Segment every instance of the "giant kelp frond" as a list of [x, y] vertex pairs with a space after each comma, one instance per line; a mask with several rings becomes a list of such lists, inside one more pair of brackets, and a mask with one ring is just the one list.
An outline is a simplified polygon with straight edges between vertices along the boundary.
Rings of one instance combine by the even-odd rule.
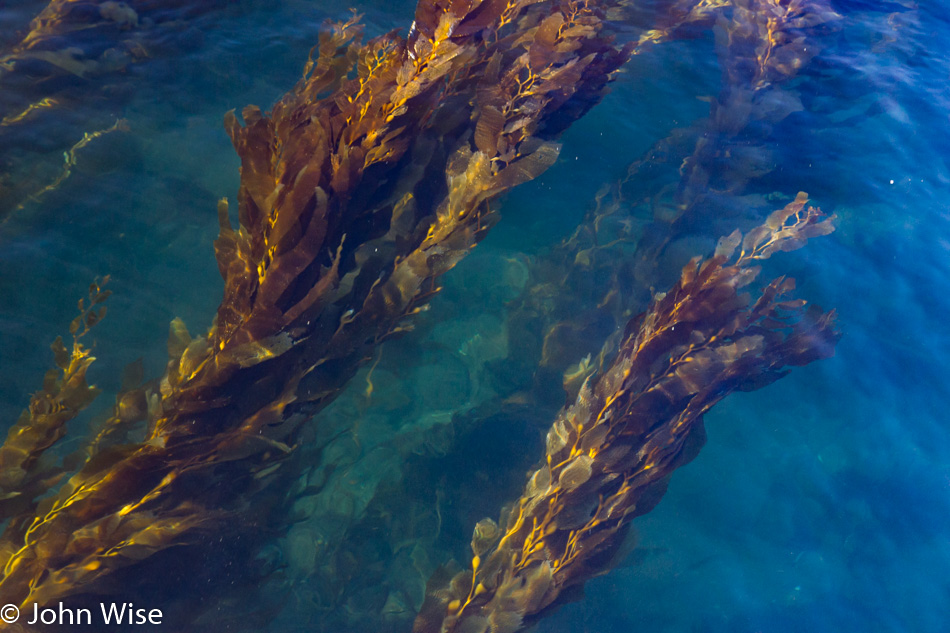
[[685, 128], [677, 128], [628, 166], [625, 177], [601, 189], [575, 233], [547, 254], [532, 260], [532, 280], [511, 317], [515, 327], [526, 334], [519, 338], [523, 364], [540, 368], [536, 376], [543, 380], [544, 372], [563, 372], [567, 366], [588, 354], [596, 355], [601, 339], [647, 305], [649, 288], [666, 286], [670, 270], [667, 246], [688, 235], [710, 240], [738, 225], [747, 227], [748, 217], [761, 217], [772, 203], [763, 196], [742, 197], [777, 166], [773, 128], [803, 108], [795, 83], [826, 44], [827, 36], [841, 20], [826, 0], [787, 1], [783, 0], [690, 0], [658, 3], [656, 25], [641, 36], [636, 51], [643, 51], [650, 43], [689, 36], [711, 28], [715, 35], [715, 51], [723, 77], [718, 95], [709, 97], [710, 115]]
[[[774, 168], [774, 160], [767, 142], [773, 127], [803, 107], [793, 80], [801, 74], [826, 43], [823, 34], [837, 25], [841, 18], [826, 0], [732, 0], [730, 11], [718, 15], [715, 24], [716, 50], [722, 72], [722, 91], [711, 102], [710, 118], [679, 139], [692, 142], [691, 154], [684, 157], [668, 150], [668, 158], [678, 166], [679, 182], [672, 186], [668, 196], [660, 196], [656, 216], [659, 221], [673, 223], [671, 231], [657, 232], [663, 236], [661, 243], [650, 243], [650, 238], [640, 243], [641, 276], [650, 275], [664, 246], [684, 233], [687, 227], [702, 226], [706, 199], [715, 196], [738, 196], [750, 182], [767, 174]], [[645, 169], [657, 169], [650, 162], [657, 152], [652, 151], [647, 159], [630, 165], [625, 182], [641, 180]]]
[[91, 56], [87, 57], [82, 49], [74, 45], [67, 48], [63, 46], [71, 34], [81, 33], [92, 40], [97, 35], [107, 42], [114, 40], [118, 43], [135, 38], [134, 31], [140, 27], [138, 13], [127, 4], [106, 0], [95, 0], [80, 3], [75, 0], [51, 0], [30, 23], [27, 32], [9, 51], [0, 56], [0, 72], [15, 72], [20, 64], [32, 59], [42, 60], [61, 72], [83, 77], [114, 68], [106, 68], [110, 62], [115, 63], [115, 50], [98, 58]]
[[336, 26], [321, 38], [300, 82], [266, 115], [252, 106], [243, 111], [243, 127], [232, 113], [224, 122], [242, 162], [237, 228], [231, 226], [227, 202], [219, 204], [220, 235], [214, 246], [226, 290], [210, 333], [193, 337], [181, 321], [172, 322], [167, 370], [156, 386], [131, 391], [127, 418], [119, 410], [104, 431], [147, 414], [149, 428], [141, 443], [120, 446], [109, 440], [38, 512], [0, 576], [0, 592], [10, 602], [47, 604], [90, 587], [102, 577], [183, 542], [186, 534], [253, 505], [253, 496], [278, 481], [304, 422], [333, 399], [382, 340], [412, 325], [405, 322], [438, 289], [436, 279], [466, 255], [498, 217], [491, 200], [539, 174], [557, 158], [556, 135], [598, 101], [613, 72], [628, 58], [629, 51], [614, 44], [606, 29], [604, 8], [595, 2], [422, 2], [408, 39], [391, 33], [361, 44], [355, 19]]
[[476, 633], [519, 630], [563, 598], [565, 590], [607, 570], [632, 518], [648, 512], [660, 500], [671, 472], [694, 457], [704, 442], [703, 415], [731, 391], [757, 389], [784, 375], [788, 366], [803, 365], [831, 354], [838, 336], [834, 328], [834, 314], [804, 309], [805, 301], [786, 298], [795, 282], [782, 276], [768, 284], [754, 301], [743, 291], [760, 272], [755, 263], [779, 251], [798, 249], [808, 238], [832, 232], [831, 219], [820, 220], [819, 210], [805, 207], [806, 197], [802, 195], [744, 238], [737, 232], [721, 240], [715, 254], [701, 264], [698, 257], [688, 264], [674, 288], [656, 298], [645, 315], [631, 321], [614, 363], [593, 382], [584, 385], [574, 403], [563, 410], [548, 433], [545, 461], [530, 477], [522, 495], [498, 528], [490, 519], [479, 523], [474, 534], [472, 569], [459, 574], [446, 584], [434, 581], [414, 630]]
[[818, 27], [828, 27], [842, 19], [827, 0], [732, 0], [733, 9], [729, 17], [722, 16], [718, 18], [717, 36], [723, 39], [717, 44], [728, 52], [730, 63], [724, 64], [723, 71], [728, 77], [728, 85], [738, 88], [748, 85], [754, 90], [766, 87], [773, 82], [784, 82], [798, 74], [823, 48], [812, 35]]
[[[268, 363], [267, 387], [254, 389], [279, 405], [266, 418], [272, 439], [293, 431], [293, 424], [281, 430], [277, 419], [291, 420], [293, 411], [312, 412], [335, 393], [377, 342], [399, 328], [398, 321], [420, 305], [433, 289], [432, 281], [465, 255], [496, 219], [489, 200], [542, 172], [558, 155], [550, 138], [589, 107], [627, 54], [606, 40], [601, 14], [592, 4], [450, 3], [435, 25], [422, 12], [408, 41], [390, 33], [361, 46], [354, 42], [359, 30], [351, 20], [323, 37], [302, 81], [266, 117], [255, 108], [245, 108], [243, 128], [232, 114], [225, 121], [242, 161], [242, 185], [239, 200], [239, 229], [230, 228], [226, 206], [220, 209], [222, 232], [215, 246], [226, 292], [214, 327], [207, 339], [188, 340], [177, 367], [169, 367], [164, 408], [180, 411], [182, 400], [227, 403], [219, 388], [257, 365]], [[155, 421], [153, 438], [193, 432], [165, 416]]]
[[[811, 57], [807, 47], [802, 48], [799, 37], [788, 37], [784, 34], [789, 28], [801, 30], [841, 18], [825, 0], [662, 0], [656, 3], [655, 10], [659, 18], [655, 27], [644, 32], [638, 41], [638, 46], [686, 36], [699, 27], [705, 27], [731, 19], [738, 23], [751, 24], [760, 23], [771, 36], [763, 40], [760, 36], [759, 28], [745, 26], [739, 31], [732, 32], [741, 40], [747, 40], [751, 36], [757, 40], [754, 50], [761, 63], [760, 69], [764, 70], [766, 66], [779, 67], [783, 62], [794, 63], [794, 58]], [[771, 59], [771, 53], [783, 49], [775, 59]], [[730, 13], [732, 18], [723, 18]]]
[[67, 349], [61, 337], [57, 337], [51, 347], [56, 367], [46, 373], [42, 389], [32, 396], [28, 407], [8, 432], [5, 440], [0, 447], [0, 522], [13, 519], [0, 541], [0, 565], [5, 564], [10, 555], [19, 547], [18, 542], [27, 526], [16, 519], [27, 517], [36, 507], [37, 499], [58, 483], [64, 473], [56, 460], [49, 458], [48, 451], [66, 435], [66, 424], [75, 417], [95, 399], [100, 390], [87, 383], [86, 372], [95, 359], [90, 348], [83, 345], [82, 340], [105, 315], [106, 307], [102, 304], [112, 292], [102, 288], [107, 279], [90, 284], [88, 300], [79, 300], [79, 315], [70, 323], [71, 347]]

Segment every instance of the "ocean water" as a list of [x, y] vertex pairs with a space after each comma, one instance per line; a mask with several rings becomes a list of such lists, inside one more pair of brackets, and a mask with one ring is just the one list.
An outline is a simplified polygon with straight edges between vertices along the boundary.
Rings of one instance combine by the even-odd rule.
[[[474, 523], [517, 495], [525, 473], [542, 454], [543, 434], [564, 397], [528, 411], [485, 409], [523, 375], [498, 369], [519, 350], [510, 317], [537, 261], [580, 223], [603, 185], [616, 183], [663, 139], [706, 137], [728, 149], [713, 163], [723, 167], [745, 159], [756, 174], [739, 193], [719, 196], [721, 215], [697, 220], [659, 263], [658, 283], [668, 284], [685, 257], [710, 251], [717, 236], [752, 224], [765, 205], [777, 208], [800, 191], [837, 220], [837, 232], [769, 262], [767, 272], [795, 276], [801, 297], [837, 311], [843, 336], [833, 358], [798, 369], [761, 391], [731, 395], [705, 418], [709, 441], [695, 461], [676, 472], [659, 507], [635, 522], [637, 547], [615, 571], [588, 582], [584, 598], [541, 620], [537, 632], [940, 632], [950, 630], [950, 388], [946, 368], [950, 306], [950, 8], [936, 3], [839, 1], [830, 4], [842, 19], [812, 37], [821, 52], [781, 88], [801, 103], [781, 120], [733, 139], [715, 138], [709, 123], [710, 100], [726, 88], [712, 30], [646, 49], [628, 64], [603, 102], [565, 133], [559, 163], [504, 199], [500, 225], [443, 280], [445, 288], [411, 334], [387, 343], [334, 404], [319, 415], [310, 438], [338, 468], [313, 468], [324, 492], [297, 505], [303, 519], [275, 538], [263, 557], [279, 561], [282, 584], [240, 608], [268, 610], [264, 631], [404, 630], [422, 586], [406, 579], [443, 561], [418, 562], [422, 556], [464, 558]], [[89, 376], [107, 393], [70, 427], [64, 450], [77, 446], [91, 420], [108, 407], [124, 366], [142, 357], [148, 376], [164, 370], [168, 322], [180, 316], [195, 334], [209, 325], [222, 291], [211, 243], [217, 233], [216, 199], [237, 196], [239, 162], [221, 125], [224, 112], [254, 103], [266, 109], [293, 86], [326, 18], [345, 19], [349, 7], [329, 2], [241, 0], [155, 14], [148, 56], [103, 80], [76, 78], [62, 90], [65, 105], [1, 141], [2, 168], [44, 186], [59, 174], [63, 151], [89, 131], [106, 129], [122, 117], [130, 129], [103, 135], [76, 152], [76, 166], [58, 188], [5, 210], [0, 232], [0, 432], [11, 426], [50, 365], [49, 343], [65, 330], [93, 277], [111, 275], [108, 318], [94, 330], [96, 362]], [[629, 199], [661, 200], [664, 185], [677, 181], [682, 157], [673, 151], [650, 161], [624, 187]], [[412, 1], [357, 3], [370, 35], [412, 23]], [[0, 2], [0, 50], [10, 45], [44, 2]], [[6, 107], [37, 86], [0, 76], [0, 102]], [[622, 212], [635, 226], [647, 226], [660, 205], [621, 203]], [[209, 616], [210, 630], [226, 630], [224, 619]], [[394, 524], [405, 530], [402, 542], [391, 534]]]

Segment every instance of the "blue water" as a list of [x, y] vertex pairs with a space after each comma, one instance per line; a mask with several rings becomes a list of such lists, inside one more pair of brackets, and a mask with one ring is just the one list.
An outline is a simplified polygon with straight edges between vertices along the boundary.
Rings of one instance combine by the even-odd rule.
[[[950, 630], [950, 394], [946, 367], [950, 305], [950, 82], [950, 9], [938, 3], [840, 1], [832, 5], [844, 17], [836, 31], [823, 35], [823, 51], [791, 84], [805, 107], [776, 125], [766, 141], [775, 169], [755, 184], [756, 194], [807, 192], [821, 209], [839, 216], [837, 232], [770, 263], [770, 271], [795, 275], [801, 296], [839, 312], [843, 336], [834, 358], [801, 368], [760, 392], [733, 395], [707, 415], [708, 443], [696, 460], [676, 473], [661, 505], [636, 523], [638, 548], [622, 567], [587, 584], [586, 598], [541, 621], [538, 632], [940, 632]], [[97, 363], [89, 374], [106, 392], [117, 390], [122, 366], [142, 356], [149, 376], [163, 371], [168, 321], [179, 315], [196, 333], [208, 325], [220, 298], [220, 281], [210, 245], [217, 232], [216, 199], [236, 196], [239, 164], [220, 123], [225, 111], [252, 103], [267, 107], [294, 84], [324, 17], [345, 17], [343, 7], [328, 3], [244, 1], [197, 16], [169, 33], [154, 57], [134, 66], [116, 82], [125, 98], [79, 106], [56, 123], [79, 131], [94, 117], [127, 117], [131, 131], [101, 138], [62, 187], [11, 215], [0, 231], [0, 430], [12, 423], [49, 366], [48, 342], [65, 330], [92, 277], [112, 274], [109, 317], [95, 329]], [[414, 426], [433, 428], [491, 396], [494, 388], [479, 378], [483, 363], [505, 357], [506, 302], [516, 296], [522, 260], [569, 236], [603, 184], [618, 181], [631, 163], [673, 130], [700, 123], [722, 84], [711, 36], [664, 44], [635, 57], [601, 105], [565, 133], [559, 163], [505, 199], [502, 221], [472, 256], [450, 272], [420, 331], [384, 347], [368, 398], [365, 370], [319, 423], [327, 436], [356, 415], [361, 420], [356, 440], [332, 445], [348, 466], [324, 499], [307, 508], [312, 517], [273, 546], [289, 561], [293, 596], [271, 630], [316, 630], [322, 625], [320, 563], [351, 534], [328, 518], [342, 506], [357, 515], [383, 481], [401, 470], [405, 455], [438, 454], [438, 440], [404, 448]], [[453, 499], [442, 489], [429, 503], [445, 510], [438, 536], [446, 550], [465, 546], [475, 519], [497, 514], [498, 500]], [[545, 412], [516, 429], [497, 425], [481, 456], [487, 464], [537, 459]], [[361, 2], [370, 33], [411, 23], [412, 3]], [[0, 43], [41, 8], [41, 2], [0, 4]], [[496, 496], [516, 495], [520, 481], [505, 481]], [[453, 472], [430, 475], [464, 479], [464, 462]], [[713, 224], [727, 233], [734, 217]], [[682, 248], [710, 246], [696, 239]], [[33, 130], [40, 143], [50, 130]]]

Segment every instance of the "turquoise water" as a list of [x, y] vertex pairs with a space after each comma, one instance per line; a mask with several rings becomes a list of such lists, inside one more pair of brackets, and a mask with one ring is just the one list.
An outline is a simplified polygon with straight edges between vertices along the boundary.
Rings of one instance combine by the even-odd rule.
[[[948, 117], [950, 113], [950, 12], [939, 4], [833, 2], [843, 21], [819, 36], [822, 52], [787, 85], [803, 106], [767, 130], [755, 130], [736, 142], [771, 167], [741, 193], [751, 196], [810, 194], [814, 204], [839, 217], [837, 232], [770, 263], [770, 271], [796, 276], [802, 296], [839, 312], [843, 336], [834, 358], [797, 370], [760, 392], [732, 395], [706, 418], [709, 442], [696, 460], [676, 473], [661, 505], [636, 522], [638, 548], [622, 567], [587, 584], [586, 597], [540, 622], [537, 631], [776, 632], [809, 631], [946, 631], [950, 613], [950, 463], [945, 362], [950, 350], [945, 324], [950, 307], [950, 187]], [[722, 81], [711, 32], [658, 46], [634, 58], [603, 103], [565, 133], [559, 163], [505, 199], [500, 225], [445, 280], [445, 289], [413, 333], [384, 346], [373, 375], [358, 374], [348, 392], [320, 416], [315, 437], [344, 468], [312, 475], [327, 480], [324, 495], [300, 503], [308, 518], [275, 539], [267, 555], [282, 562], [286, 584], [260, 597], [261, 605], [283, 604], [269, 630], [380, 630], [367, 615], [389, 609], [413, 546], [393, 546], [386, 495], [395, 488], [414, 523], [405, 536], [428, 539], [430, 555], [464, 556], [473, 523], [519, 493], [523, 474], [540, 455], [543, 432], [562, 401], [552, 398], [549, 409], [479, 420], [478, 406], [507, 391], [503, 382], [519, 378], [496, 367], [518, 347], [507, 331], [510, 308], [524, 285], [528, 261], [571, 233], [603, 184], [620, 180], [629, 165], [676, 129], [703, 129], [709, 97], [720, 93]], [[159, 31], [148, 58], [109, 78], [102, 95], [80, 81], [73, 104], [18, 136], [15, 159], [57, 162], [64, 148], [55, 143], [127, 118], [130, 131], [105, 135], [79, 152], [74, 173], [57, 189], [9, 214], [0, 229], [0, 426], [11, 425], [50, 364], [47, 346], [67, 325], [93, 276], [111, 274], [109, 316], [95, 331], [97, 362], [89, 375], [107, 392], [117, 390], [122, 367], [142, 356], [149, 376], [163, 371], [168, 321], [181, 316], [195, 333], [208, 325], [221, 295], [211, 244], [217, 233], [216, 199], [236, 196], [239, 164], [220, 123], [225, 111], [252, 103], [267, 107], [294, 84], [324, 17], [345, 18], [345, 8], [323, 2], [244, 2], [206, 6]], [[737, 212], [703, 220], [673, 249], [681, 255], [710, 248], [718, 235], [749, 226], [754, 203], [733, 205]], [[371, 34], [409, 24], [412, 2], [359, 4]], [[41, 2], [0, 3], [0, 47], [42, 7]], [[658, 177], [626, 185], [639, 196], [674, 178], [680, 161], [657, 162]], [[337, 585], [343, 551], [364, 568]], [[637, 225], [649, 222], [649, 208], [625, 209]], [[661, 263], [666, 281], [682, 260], [674, 254]], [[26, 88], [3, 86], [3, 101]], [[336, 438], [358, 418], [356, 432]], [[73, 423], [81, 435], [89, 416]]]

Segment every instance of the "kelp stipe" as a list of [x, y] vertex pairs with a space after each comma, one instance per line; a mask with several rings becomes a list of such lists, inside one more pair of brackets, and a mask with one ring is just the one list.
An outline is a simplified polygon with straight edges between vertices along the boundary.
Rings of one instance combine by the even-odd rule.
[[786, 298], [795, 282], [782, 276], [768, 284], [754, 301], [743, 291], [758, 275], [757, 260], [801, 247], [807, 239], [832, 232], [831, 219], [820, 220], [820, 211], [804, 207], [807, 197], [801, 193], [794, 202], [771, 215], [766, 224], [742, 236], [738, 231], [721, 239], [714, 255], [705, 261], [695, 258], [683, 270], [679, 281], [669, 292], [657, 296], [646, 313], [630, 322], [615, 360], [593, 383], [585, 382], [573, 404], [563, 410], [548, 433], [544, 463], [531, 474], [520, 499], [509, 509], [500, 526], [487, 519], [477, 524], [472, 541], [472, 568], [447, 579], [444, 571], [433, 578], [425, 603], [415, 623], [414, 632], [512, 633], [526, 626], [571, 595], [569, 590], [608, 570], [633, 518], [648, 513], [663, 496], [671, 472], [694, 458], [706, 440], [702, 416], [730, 392], [759, 389], [787, 373], [787, 367], [801, 365], [832, 355], [837, 336], [834, 313], [805, 308], [804, 300]]

